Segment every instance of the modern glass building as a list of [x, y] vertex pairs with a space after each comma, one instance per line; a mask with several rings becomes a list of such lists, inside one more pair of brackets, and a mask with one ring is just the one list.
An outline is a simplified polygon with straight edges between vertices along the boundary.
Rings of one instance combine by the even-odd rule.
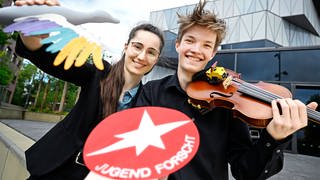
[[[316, 0], [216, 0], [207, 2], [207, 8], [215, 11], [219, 17], [225, 20], [228, 28], [226, 37], [222, 43], [218, 53], [210, 63], [218, 61], [218, 65], [232, 70], [241, 74], [241, 78], [246, 81], [252, 83], [260, 81], [282, 85], [290, 90], [294, 98], [297, 98], [306, 103], [310, 101], [317, 101], [320, 105], [320, 1]], [[177, 65], [177, 54], [175, 51], [175, 41], [177, 34], [177, 13], [183, 14], [192, 10], [195, 4], [185, 6], [151, 12], [150, 17], [150, 21], [164, 30], [166, 38], [166, 44], [160, 62], [148, 76], [145, 80], [156, 79], [174, 73]], [[320, 157], [320, 124], [310, 121], [308, 126], [294, 135], [292, 143], [288, 150], [293, 153], [305, 154]], [[255, 137], [259, 137], [259, 129], [252, 128], [252, 132]]]

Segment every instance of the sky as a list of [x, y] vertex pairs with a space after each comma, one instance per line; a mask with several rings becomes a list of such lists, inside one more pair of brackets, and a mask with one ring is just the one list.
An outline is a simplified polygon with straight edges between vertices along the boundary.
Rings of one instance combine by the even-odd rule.
[[120, 24], [102, 23], [91, 23], [84, 25], [87, 30], [97, 35], [107, 46], [107, 51], [115, 58], [120, 58], [123, 48], [128, 36], [130, 29], [138, 23], [142, 21], [148, 21], [149, 19], [150, 12], [159, 10], [177, 7], [192, 4], [198, 3], [198, 0], [76, 0], [60, 0], [61, 5], [67, 7], [78, 10], [82, 11], [86, 11], [103, 10], [107, 12], [114, 17], [120, 20]]

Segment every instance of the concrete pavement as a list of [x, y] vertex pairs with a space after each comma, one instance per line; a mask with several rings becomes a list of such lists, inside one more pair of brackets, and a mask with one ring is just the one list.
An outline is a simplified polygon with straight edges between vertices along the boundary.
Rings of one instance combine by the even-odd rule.
[[[315, 157], [297, 154], [285, 153], [285, 162], [283, 170], [278, 174], [270, 178], [272, 180], [320, 180], [320, 170], [319, 166], [320, 162], [320, 157]], [[24, 135], [36, 141], [39, 139], [49, 130], [55, 125], [55, 123], [47, 122], [32, 121], [24, 120], [6, 120], [2, 119], [0, 122], [14, 129]], [[2, 133], [1, 130], [0, 128], [0, 133]]]
[[5, 120], [1, 119], [0, 122], [1, 122], [13, 128], [17, 131], [23, 134], [31, 139], [35, 141], [39, 140], [45, 133], [53, 127], [56, 123], [50, 122], [31, 121], [27, 120]]

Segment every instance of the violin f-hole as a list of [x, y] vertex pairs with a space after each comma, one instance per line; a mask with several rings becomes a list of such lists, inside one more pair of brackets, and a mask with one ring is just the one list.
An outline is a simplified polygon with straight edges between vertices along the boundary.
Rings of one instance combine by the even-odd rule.
[[213, 91], [215, 92], [211, 92], [210, 94], [210, 98], [214, 98], [214, 95], [218, 95], [224, 97], [229, 97], [233, 96], [233, 92], [230, 92], [230, 94], [228, 94], [217, 92]]

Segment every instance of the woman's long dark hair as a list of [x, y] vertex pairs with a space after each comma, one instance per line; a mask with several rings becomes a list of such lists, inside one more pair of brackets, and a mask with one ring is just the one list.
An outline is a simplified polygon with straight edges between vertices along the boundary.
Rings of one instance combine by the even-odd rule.
[[[117, 111], [118, 103], [125, 81], [124, 74], [124, 68], [125, 54], [123, 54], [119, 62], [112, 66], [106, 78], [102, 79], [100, 83], [101, 87], [101, 95], [103, 106], [103, 113], [104, 117], [106, 117], [111, 114]], [[135, 27], [130, 31], [128, 41], [127, 39], [127, 44], [129, 44], [131, 40], [131, 39], [135, 37], [137, 31], [142, 30], [150, 32], [156, 35], [160, 38], [161, 42], [160, 47], [160, 53], [164, 45], [164, 38], [161, 30], [151, 24], [146, 23], [148, 24], [141, 24]]]

